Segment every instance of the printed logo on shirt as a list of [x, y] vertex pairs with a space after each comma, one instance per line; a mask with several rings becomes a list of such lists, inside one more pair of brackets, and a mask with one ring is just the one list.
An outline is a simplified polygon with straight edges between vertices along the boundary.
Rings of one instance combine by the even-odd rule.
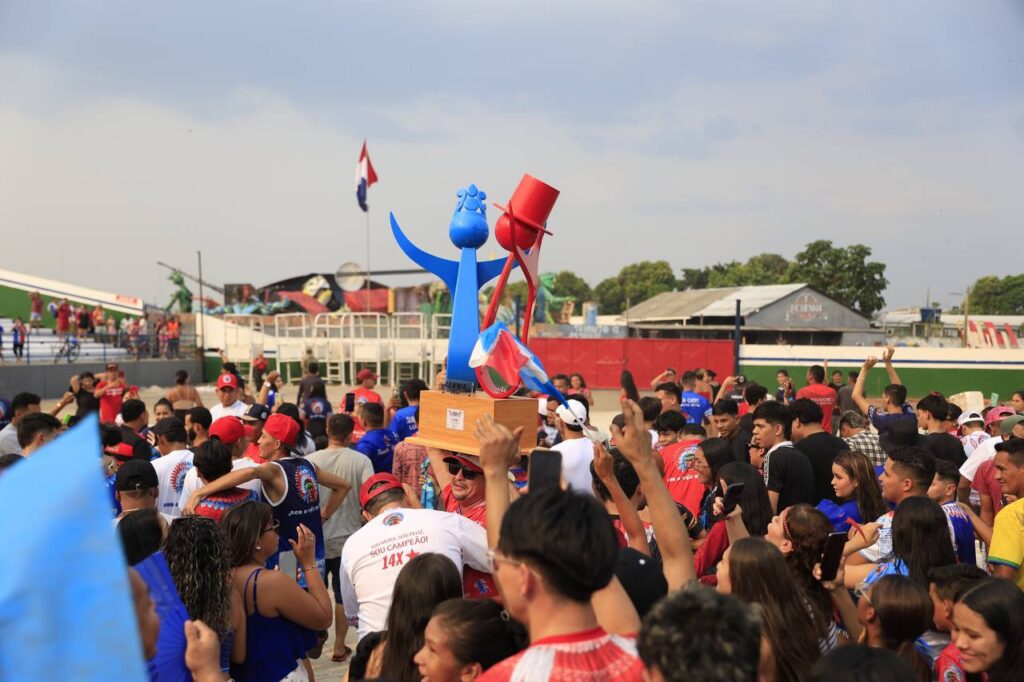
[[695, 455], [698, 445], [694, 444], [680, 451], [677, 463], [677, 467], [679, 471], [685, 471], [695, 459]]
[[383, 525], [388, 526], [395, 526], [400, 524], [404, 519], [403, 515], [400, 511], [396, 511], [386, 516], [383, 520]]
[[295, 487], [298, 493], [304, 502], [308, 504], [314, 504], [318, 502], [319, 494], [317, 482], [311, 472], [305, 467], [296, 467], [295, 474]]
[[183, 492], [185, 477], [188, 472], [192, 468], [192, 464], [186, 460], [182, 460], [173, 468], [170, 474], [170, 484], [172, 489], [179, 495]]
[[481, 595], [485, 595], [490, 593], [491, 591], [490, 587], [487, 581], [483, 579], [476, 579], [472, 584], [476, 591], [476, 594]]

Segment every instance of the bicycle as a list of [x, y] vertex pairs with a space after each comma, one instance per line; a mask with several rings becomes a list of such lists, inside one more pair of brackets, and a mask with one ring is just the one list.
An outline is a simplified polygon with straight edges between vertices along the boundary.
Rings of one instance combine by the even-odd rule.
[[66, 358], [68, 363], [73, 363], [78, 357], [80, 353], [80, 342], [73, 336], [68, 335], [64, 337], [64, 342], [57, 351], [54, 357], [54, 364], [59, 363], [62, 358]]

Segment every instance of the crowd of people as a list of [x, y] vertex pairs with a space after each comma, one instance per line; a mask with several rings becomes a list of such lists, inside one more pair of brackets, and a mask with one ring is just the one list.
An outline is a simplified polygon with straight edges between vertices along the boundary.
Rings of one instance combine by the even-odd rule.
[[[101, 343], [126, 350], [137, 359], [146, 358], [181, 358], [182, 319], [176, 314], [161, 312], [147, 312], [137, 316], [111, 314], [99, 303], [91, 307], [85, 304], [75, 304], [66, 298], [54, 299], [48, 304], [37, 290], [29, 293], [29, 322], [20, 316], [13, 318], [10, 331], [12, 357], [19, 364], [25, 359], [25, 347], [30, 335], [46, 333], [77, 340], [93, 339]], [[7, 330], [0, 326], [0, 361], [5, 361], [3, 336]], [[52, 319], [52, 327], [44, 324], [44, 316]]]
[[[416, 441], [424, 380], [410, 379], [386, 401], [371, 370], [362, 370], [340, 403], [332, 405], [315, 361], [309, 364], [292, 401], [277, 372], [261, 372], [252, 386], [228, 362], [215, 382], [217, 402], [207, 407], [184, 371], [151, 411], [114, 363], [101, 378], [78, 374], [62, 399], [45, 412], [40, 397], [21, 392], [10, 403], [10, 421], [0, 432], [0, 467], [13, 467], [86, 415], [98, 414], [112, 520], [124, 550], [142, 645], [153, 680], [187, 668], [194, 680], [314, 680], [312, 661], [324, 655], [348, 664], [348, 680], [768, 680], [1022, 680], [1024, 671], [1024, 392], [1007, 404], [966, 411], [926, 386], [906, 387], [899, 378], [890, 346], [880, 357], [890, 380], [879, 397], [866, 395], [866, 377], [878, 360], [868, 357], [859, 372], [829, 374], [827, 364], [809, 367], [802, 388], [780, 369], [777, 389], [705, 370], [663, 371], [642, 396], [631, 376], [624, 376], [618, 414], [608, 423], [590, 423], [596, 397], [579, 374], [551, 377], [567, 402], [537, 394], [537, 446], [557, 453], [562, 471], [553, 481], [531, 475], [531, 462], [548, 456], [519, 450], [523, 426], [511, 429], [486, 417], [466, 426], [476, 436], [476, 454], [440, 450]], [[188, 617], [183, 637], [160, 626], [144, 576], [154, 561], [166, 565]]]

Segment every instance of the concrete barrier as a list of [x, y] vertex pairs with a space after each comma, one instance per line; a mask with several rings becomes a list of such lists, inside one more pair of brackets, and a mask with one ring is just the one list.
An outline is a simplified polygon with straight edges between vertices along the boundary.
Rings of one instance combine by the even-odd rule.
[[[106, 370], [103, 363], [80, 362], [76, 363], [17, 365], [8, 361], [8, 365], [0, 366], [0, 396], [9, 400], [18, 392], [26, 391], [34, 393], [45, 399], [58, 399], [68, 388], [71, 376], [86, 371], [91, 371], [99, 377]], [[153, 385], [166, 387], [172, 385], [176, 371], [182, 368], [188, 372], [194, 383], [201, 383], [202, 363], [197, 359], [119, 361], [119, 366], [125, 373], [126, 382], [143, 388]]]

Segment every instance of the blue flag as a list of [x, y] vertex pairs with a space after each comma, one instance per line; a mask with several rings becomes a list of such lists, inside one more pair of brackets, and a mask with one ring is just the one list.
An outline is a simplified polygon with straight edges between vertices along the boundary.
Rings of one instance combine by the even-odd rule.
[[145, 681], [147, 677], [125, 562], [110, 516], [110, 504], [99, 460], [101, 449], [97, 419], [94, 415], [0, 475], [0, 494], [6, 513], [0, 515], [0, 532], [4, 545], [4, 558], [0, 565], [0, 672], [5, 680]]

